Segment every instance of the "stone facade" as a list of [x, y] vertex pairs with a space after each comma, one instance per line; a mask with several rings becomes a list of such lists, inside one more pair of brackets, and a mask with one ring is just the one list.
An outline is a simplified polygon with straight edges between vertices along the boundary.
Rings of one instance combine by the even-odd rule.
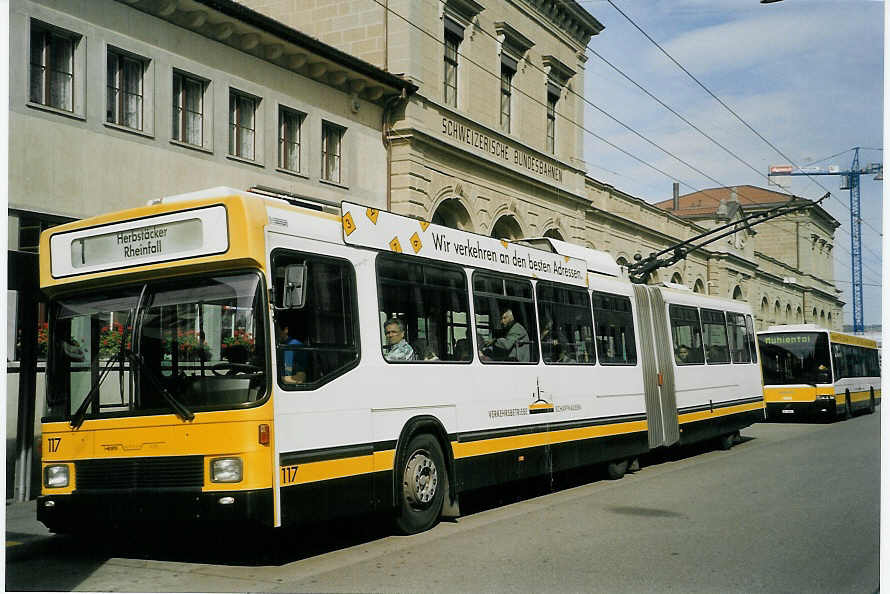
[[[243, 3], [384, 69], [403, 74], [420, 89], [393, 117], [387, 134], [390, 157], [390, 210], [470, 231], [507, 238], [549, 236], [609, 252], [620, 263], [632, 262], [635, 254], [648, 255], [765, 206], [764, 200], [717, 212], [719, 204], [705, 195], [723, 192], [728, 205], [731, 189], [718, 189], [682, 198], [705, 208], [675, 214], [586, 176], [583, 155], [583, 98], [586, 46], [603, 26], [573, 0], [445, 0], [431, 3], [406, 0], [331, 2], [327, 0], [242, 0]], [[758, 327], [787, 322], [812, 321], [840, 329], [843, 304], [830, 280], [833, 276], [833, 230], [838, 224], [819, 207], [810, 212], [786, 217], [756, 227], [754, 235], [745, 229], [691, 254], [684, 260], [653, 275], [652, 280], [682, 282], [698, 292], [748, 301], [758, 319]], [[446, 48], [449, 36], [457, 42], [453, 100], [448, 96]], [[502, 72], [515, 64], [510, 84], [510, 126], [503, 125]], [[548, 146], [547, 102], [551, 91], [557, 91], [554, 146]], [[790, 197], [758, 189], [769, 194], [769, 202], [783, 202]]]

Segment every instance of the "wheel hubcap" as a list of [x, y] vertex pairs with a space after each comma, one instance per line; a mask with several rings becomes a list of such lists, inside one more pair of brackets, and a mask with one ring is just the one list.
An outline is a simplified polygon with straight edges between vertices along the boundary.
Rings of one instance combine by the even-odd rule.
[[425, 451], [419, 451], [414, 453], [407, 463], [404, 474], [405, 496], [412, 504], [419, 506], [426, 506], [432, 501], [436, 493], [438, 484], [438, 473], [434, 462]]

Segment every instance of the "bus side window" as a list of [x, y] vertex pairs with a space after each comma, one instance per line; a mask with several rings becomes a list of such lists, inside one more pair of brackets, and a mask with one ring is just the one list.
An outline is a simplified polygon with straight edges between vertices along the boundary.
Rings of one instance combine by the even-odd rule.
[[726, 325], [724, 313], [716, 310], [702, 309], [701, 314], [703, 333], [708, 364], [722, 364], [730, 362], [730, 356], [728, 350], [728, 346]]
[[698, 310], [694, 307], [670, 304], [669, 311], [676, 365], [704, 364], [704, 358], [702, 334]]
[[732, 312], [727, 312], [727, 326], [729, 333], [730, 352], [733, 363], [751, 363], [751, 355], [749, 351], [749, 342], [747, 334], [747, 328], [744, 315]]
[[751, 357], [751, 362], [757, 363], [758, 359], [756, 344], [755, 342], [756, 336], [753, 319], [751, 315], [745, 315], [745, 323], [747, 331], [746, 339]]
[[589, 297], [587, 290], [565, 287], [547, 282], [539, 281], [536, 286], [542, 356], [544, 363], [582, 364], [594, 364], [596, 359], [593, 346], [593, 327]]
[[[381, 346], [384, 358], [387, 362], [434, 362], [451, 361], [470, 362], [473, 350], [469, 345], [469, 311], [466, 278], [463, 270], [456, 266], [436, 263], [420, 262], [413, 258], [382, 253], [377, 260], [377, 271], [379, 291], [379, 310], [381, 333]], [[406, 343], [390, 342], [397, 337]]]
[[480, 358], [483, 363], [536, 363], [538, 359], [537, 333], [532, 286], [530, 281], [476, 271], [473, 276], [473, 294], [475, 310], [475, 328]]
[[631, 303], [628, 297], [593, 291], [592, 295], [598, 357], [601, 364], [606, 365], [636, 365], [637, 360]]
[[[356, 305], [354, 270], [348, 261], [330, 257], [277, 250], [272, 254], [273, 268], [273, 292], [276, 297], [275, 322], [277, 357], [277, 377], [282, 388], [295, 390], [314, 389], [344, 373], [357, 364], [360, 355]], [[298, 309], [280, 308], [284, 287], [285, 267], [291, 264], [304, 264], [307, 270], [304, 289], [304, 305]]]

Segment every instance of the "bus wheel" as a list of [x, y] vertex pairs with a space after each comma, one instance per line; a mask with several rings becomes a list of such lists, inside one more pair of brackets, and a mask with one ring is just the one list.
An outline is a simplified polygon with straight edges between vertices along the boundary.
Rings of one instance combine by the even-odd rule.
[[734, 432], [728, 434], [724, 434], [718, 437], [718, 445], [719, 449], [724, 450], [728, 450], [732, 448], [734, 442], [735, 436]]
[[870, 414], [874, 413], [876, 408], [874, 392], [874, 388], [870, 388], [870, 398], [868, 411], [869, 413]]
[[621, 479], [627, 471], [629, 462], [626, 458], [621, 460], [613, 461], [607, 464], [607, 474], [608, 478], [614, 480]]
[[852, 410], [851, 397], [849, 391], [847, 391], [845, 397], [845, 412], [844, 416], [845, 420], [852, 418]]
[[404, 465], [400, 471], [401, 492], [399, 509], [396, 518], [396, 527], [403, 534], [415, 534], [431, 528], [439, 518], [444, 499], [445, 471], [444, 457], [436, 439], [427, 433], [413, 436], [408, 445]]

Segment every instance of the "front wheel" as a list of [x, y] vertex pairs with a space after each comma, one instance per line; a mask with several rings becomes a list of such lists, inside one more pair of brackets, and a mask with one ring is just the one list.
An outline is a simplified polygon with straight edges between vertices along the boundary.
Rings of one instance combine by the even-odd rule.
[[411, 439], [405, 451], [406, 455], [399, 470], [399, 480], [400, 490], [399, 507], [395, 521], [397, 529], [403, 534], [415, 534], [431, 528], [439, 518], [444, 500], [444, 486], [446, 482], [444, 458], [438, 441], [429, 434], [420, 434]]
[[728, 433], [720, 436], [717, 441], [719, 449], [723, 450], [727, 450], [731, 449], [735, 440], [735, 433]]
[[629, 466], [629, 462], [626, 458], [621, 460], [613, 461], [607, 464], [607, 475], [609, 479], [614, 480], [622, 478], [627, 472]]

